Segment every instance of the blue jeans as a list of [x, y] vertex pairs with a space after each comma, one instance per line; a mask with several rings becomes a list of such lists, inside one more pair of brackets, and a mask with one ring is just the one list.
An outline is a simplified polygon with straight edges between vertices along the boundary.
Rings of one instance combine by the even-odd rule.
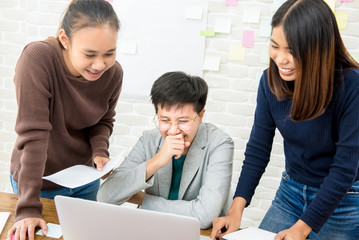
[[[92, 182], [82, 186], [76, 188], [70, 189], [72, 188], [63, 188], [52, 190], [41, 190], [40, 195], [40, 197], [44, 198], [53, 199], [57, 195], [69, 196], [72, 197], [79, 198], [96, 201], [96, 198], [97, 194], [100, 184], [100, 179], [99, 179]], [[14, 194], [18, 194], [18, 184], [13, 180], [13, 176], [14, 175], [10, 174], [10, 180], [13, 190]]]
[[[293, 179], [288, 174], [283, 173], [282, 181], [270, 208], [267, 212], [260, 225], [259, 228], [277, 233], [294, 225], [314, 198], [318, 188], [308, 186], [301, 184]], [[359, 180], [353, 184], [351, 189], [344, 197], [340, 204], [318, 233], [311, 232], [308, 238], [312, 240], [359, 240]]]

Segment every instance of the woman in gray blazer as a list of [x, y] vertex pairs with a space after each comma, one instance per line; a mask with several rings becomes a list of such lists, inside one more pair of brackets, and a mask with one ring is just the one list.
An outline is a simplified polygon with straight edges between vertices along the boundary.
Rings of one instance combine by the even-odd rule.
[[155, 121], [157, 128], [145, 131], [131, 151], [119, 167], [115, 169], [101, 186], [97, 197], [98, 201], [116, 204], [121, 204], [127, 201], [136, 204], [145, 209], [177, 214], [194, 217], [200, 221], [202, 229], [211, 227], [212, 220], [220, 215], [226, 201], [230, 189], [232, 172], [233, 150], [233, 141], [228, 135], [211, 123], [202, 123], [208, 90], [208, 86], [202, 78], [188, 75], [182, 72], [169, 72], [157, 79], [151, 89], [151, 98], [156, 111]]

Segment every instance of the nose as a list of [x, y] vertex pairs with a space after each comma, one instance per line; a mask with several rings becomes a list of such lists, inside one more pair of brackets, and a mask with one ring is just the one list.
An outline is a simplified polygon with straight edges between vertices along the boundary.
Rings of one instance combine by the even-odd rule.
[[101, 70], [105, 69], [106, 63], [104, 59], [102, 58], [97, 58], [92, 65], [92, 68], [95, 70], [101, 71]]
[[170, 127], [167, 131], [168, 134], [171, 135], [177, 135], [180, 131], [176, 123], [172, 123], [170, 126]]
[[287, 53], [283, 52], [279, 52], [275, 60], [276, 63], [279, 64], [285, 65], [286, 64], [289, 62], [288, 55]]

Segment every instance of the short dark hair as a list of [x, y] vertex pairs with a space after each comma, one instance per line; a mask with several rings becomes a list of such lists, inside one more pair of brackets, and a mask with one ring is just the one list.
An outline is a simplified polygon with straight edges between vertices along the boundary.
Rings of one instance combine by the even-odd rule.
[[115, 30], [118, 31], [120, 26], [120, 23], [114, 10], [111, 4], [104, 0], [73, 0], [68, 6], [62, 18], [59, 28], [64, 30], [68, 38], [71, 39], [73, 33], [86, 27], [95, 27], [104, 25], [108, 25]]
[[292, 52], [297, 74], [294, 84], [294, 90], [280, 77], [278, 69], [275, 63], [271, 58], [268, 73], [269, 85], [272, 91], [276, 96], [278, 100], [282, 100], [287, 97], [292, 98], [292, 104], [290, 116], [292, 120], [299, 121], [312, 119], [318, 116], [324, 112], [331, 100], [334, 88], [338, 84], [341, 79], [336, 76], [342, 76], [343, 71], [349, 69], [358, 67], [358, 62], [357, 64], [347, 51], [341, 38], [335, 16], [329, 6], [322, 0], [288, 0], [277, 10], [272, 19], [272, 29], [279, 26], [283, 26], [284, 34], [289, 47]]
[[170, 109], [170, 108], [175, 107], [180, 108], [187, 104], [192, 104], [195, 111], [199, 114], [203, 110], [206, 103], [207, 96], [208, 92], [208, 86], [206, 82], [200, 77], [196, 76], [192, 76], [180, 71], [174, 72], [168, 72], [159, 77], [154, 83], [151, 90], [151, 99], [157, 114], [158, 107]]

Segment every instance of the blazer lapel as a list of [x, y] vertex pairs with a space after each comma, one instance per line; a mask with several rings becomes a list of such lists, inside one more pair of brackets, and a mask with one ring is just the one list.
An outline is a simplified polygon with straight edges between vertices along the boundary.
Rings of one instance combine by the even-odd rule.
[[[167, 199], [168, 197], [172, 179], [172, 159], [167, 165], [157, 171], [158, 180], [159, 184], [159, 196], [163, 197]], [[157, 148], [157, 154], [159, 151], [162, 148], [164, 141], [162, 137], [158, 150]]]
[[205, 124], [202, 123], [200, 126], [187, 154], [184, 164], [179, 191], [179, 199], [182, 199], [189, 186], [196, 174], [204, 159], [203, 158], [203, 149], [205, 148], [207, 141], [207, 133], [206, 129]]

